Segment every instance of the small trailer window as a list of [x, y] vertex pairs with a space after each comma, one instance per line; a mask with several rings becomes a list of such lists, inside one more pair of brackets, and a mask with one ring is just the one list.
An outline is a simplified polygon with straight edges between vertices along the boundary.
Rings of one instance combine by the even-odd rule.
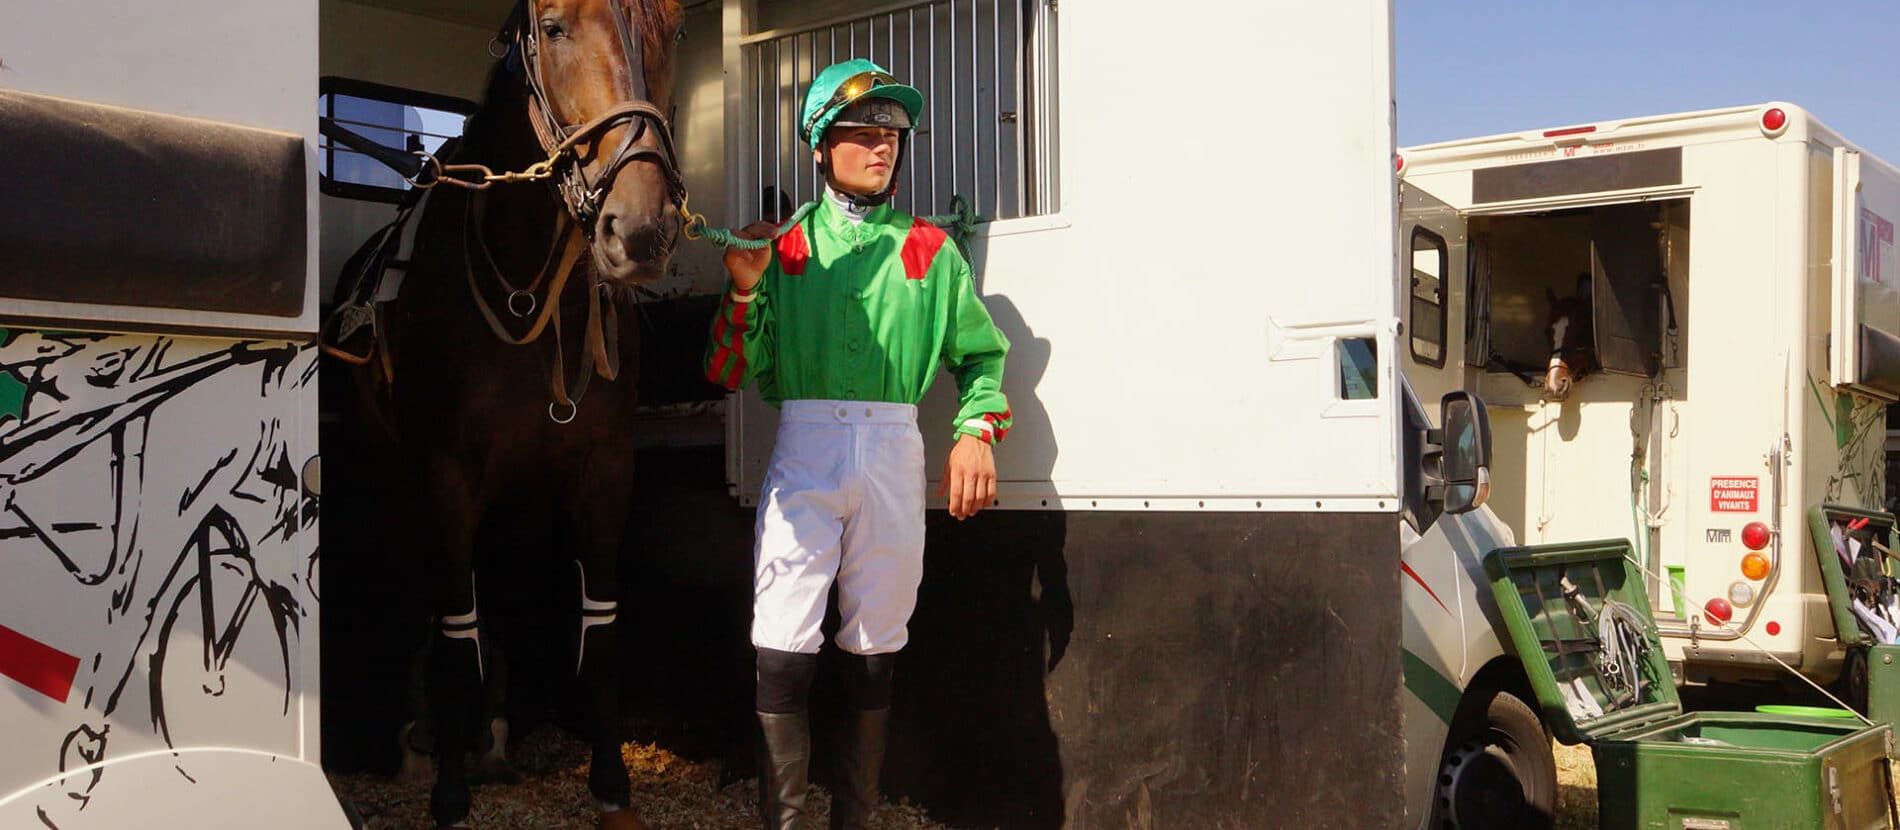
[[1340, 372], [1340, 382], [1337, 394], [1341, 400], [1369, 400], [1378, 398], [1377, 342], [1370, 338], [1350, 338], [1337, 341]]
[[[446, 141], [460, 136], [464, 120], [478, 105], [463, 99], [351, 79], [327, 77], [320, 81], [319, 113], [344, 127], [386, 146], [437, 154]], [[322, 193], [346, 198], [394, 202], [411, 186], [401, 176], [372, 158], [322, 138], [319, 144]]]
[[1410, 244], [1411, 258], [1410, 297], [1407, 316], [1412, 356], [1420, 363], [1434, 367], [1443, 367], [1445, 359], [1446, 320], [1444, 310], [1444, 280], [1447, 268], [1448, 252], [1444, 238], [1420, 226], [1413, 230]]
[[741, 194], [789, 194], [794, 203], [814, 199], [820, 184], [809, 150], [798, 137], [797, 117], [812, 76], [827, 65], [852, 58], [869, 58], [920, 90], [928, 103], [912, 140], [893, 205], [916, 215], [942, 214], [959, 195], [984, 219], [1007, 219], [1052, 214], [1057, 210], [1055, 31], [1056, 0], [919, 0], [895, 4], [858, 3], [870, 12], [811, 20], [804, 4], [761, 8], [779, 15], [761, 20], [770, 29], [742, 38], [748, 76], [744, 82], [750, 146]]

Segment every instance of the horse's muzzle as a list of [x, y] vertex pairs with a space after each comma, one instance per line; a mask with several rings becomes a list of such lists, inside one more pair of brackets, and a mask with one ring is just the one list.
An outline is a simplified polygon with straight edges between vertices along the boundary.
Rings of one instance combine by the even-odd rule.
[[652, 282], [664, 274], [665, 268], [680, 239], [682, 222], [677, 212], [670, 210], [662, 211], [654, 220], [632, 225], [612, 210], [603, 213], [599, 221], [592, 248], [594, 263], [598, 273], [609, 281], [633, 284]]
[[1573, 369], [1559, 356], [1553, 356], [1550, 361], [1545, 379], [1544, 388], [1547, 398], [1560, 402], [1568, 398], [1574, 383]]

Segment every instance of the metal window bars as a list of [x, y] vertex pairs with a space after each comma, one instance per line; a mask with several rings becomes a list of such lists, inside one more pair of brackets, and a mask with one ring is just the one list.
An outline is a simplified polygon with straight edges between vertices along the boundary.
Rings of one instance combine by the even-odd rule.
[[[319, 111], [339, 124], [385, 146], [435, 153], [448, 140], [458, 137], [463, 115], [455, 112], [355, 95], [325, 92], [320, 98]], [[331, 182], [397, 191], [409, 189], [410, 184], [381, 163], [355, 150], [322, 137], [319, 142], [320, 173]], [[455, 132], [446, 131], [449, 124], [457, 128]]]
[[955, 194], [964, 196], [983, 219], [1008, 219], [1053, 213], [1057, 205], [1055, 89], [1055, 0], [912, 0], [881, 6], [864, 13], [754, 34], [742, 39], [752, 130], [740, 133], [756, 140], [756, 150], [746, 155], [752, 169], [741, 173], [737, 205], [756, 205], [769, 218], [787, 203], [794, 206], [815, 197], [821, 184], [810, 150], [798, 137], [798, 116], [813, 75], [834, 62], [860, 57], [872, 59], [923, 92], [927, 106], [914, 133], [893, 205], [917, 216], [942, 212]]

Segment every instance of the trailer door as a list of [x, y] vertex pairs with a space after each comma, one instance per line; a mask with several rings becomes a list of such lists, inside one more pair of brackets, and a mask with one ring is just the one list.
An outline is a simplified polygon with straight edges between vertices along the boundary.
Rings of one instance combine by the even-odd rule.
[[1834, 148], [1832, 261], [1833, 265], [1832, 320], [1829, 355], [1830, 375], [1835, 386], [1847, 387], [1888, 399], [1900, 397], [1900, 256], [1896, 255], [1894, 224], [1900, 217], [1900, 174], [1878, 162], [1864, 163], [1862, 153], [1848, 148]]
[[314, 108], [317, 90], [317, 0], [262, 2], [100, 0], [78, 3], [0, 4], [0, 363], [0, 720], [8, 748], [0, 758], [0, 827], [208, 827], [339, 828], [349, 826], [320, 768], [318, 713], [318, 493]]
[[1399, 340], [1404, 374], [1421, 400], [1436, 402], [1447, 392], [1462, 388], [1465, 369], [1467, 330], [1467, 249], [1465, 220], [1455, 208], [1414, 185], [1401, 183], [1401, 278], [1404, 282], [1399, 304], [1404, 326]]

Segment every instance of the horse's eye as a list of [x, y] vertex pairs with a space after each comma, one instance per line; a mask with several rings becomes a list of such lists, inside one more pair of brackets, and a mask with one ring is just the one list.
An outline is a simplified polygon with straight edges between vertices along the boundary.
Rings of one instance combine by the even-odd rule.
[[540, 25], [543, 36], [549, 39], [558, 39], [565, 38], [567, 34], [566, 30], [562, 27], [558, 21], [551, 19], [546, 19], [541, 21]]

